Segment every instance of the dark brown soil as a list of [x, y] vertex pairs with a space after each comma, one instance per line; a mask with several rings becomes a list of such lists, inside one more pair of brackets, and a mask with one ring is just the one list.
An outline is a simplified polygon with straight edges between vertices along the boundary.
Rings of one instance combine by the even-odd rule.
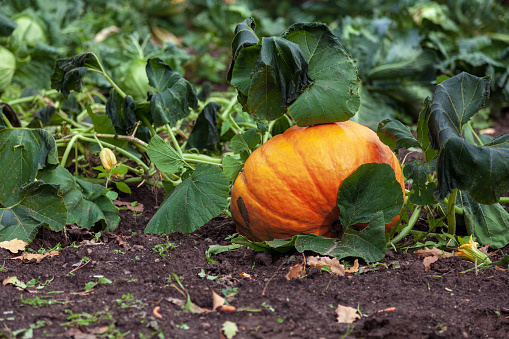
[[[122, 221], [117, 233], [104, 235], [100, 245], [81, 244], [77, 249], [67, 245], [57, 256], [35, 263], [26, 263], [9, 259], [13, 256], [5, 250], [0, 250], [3, 259], [0, 281], [13, 276], [24, 282], [38, 278], [41, 283], [51, 280], [43, 289], [29, 287], [23, 291], [9, 285], [0, 287], [0, 327], [4, 338], [14, 338], [13, 331], [41, 326], [33, 331], [33, 338], [55, 337], [72, 338], [119, 338], [122, 333], [127, 338], [163, 337], [168, 338], [221, 338], [221, 327], [227, 320], [236, 323], [239, 329], [235, 338], [340, 338], [351, 330], [350, 338], [507, 338], [509, 331], [509, 272], [492, 269], [475, 271], [474, 265], [457, 257], [444, 258], [431, 265], [431, 271], [426, 271], [421, 259], [410, 253], [389, 253], [378, 265], [361, 264], [365, 272], [340, 277], [315, 269], [309, 270], [304, 278], [288, 281], [285, 276], [292, 265], [302, 261], [302, 254], [274, 256], [244, 248], [213, 255], [210, 263], [204, 254], [211, 244], [229, 244], [226, 238], [235, 232], [234, 224], [229, 218], [218, 217], [191, 235], [173, 234], [167, 236], [143, 234], [144, 227], [162, 200], [162, 193], [156, 194], [145, 189], [137, 189], [131, 197], [123, 196], [122, 201], [137, 201], [144, 204], [145, 209], [141, 216], [122, 210]], [[212, 290], [221, 295], [234, 294], [227, 300], [239, 311], [193, 314], [170, 302], [169, 298], [186, 299], [176, 287], [180, 288], [174, 273], [194, 303], [205, 309], [212, 309]], [[64, 245], [94, 236], [82, 232], [65, 234], [42, 231], [31, 248], [54, 247], [58, 241]], [[350, 326], [336, 322], [334, 311], [338, 304], [358, 308], [363, 316]], [[25, 299], [56, 300], [57, 304], [41, 307], [22, 305], [21, 296]], [[100, 284], [85, 294], [85, 284], [98, 280], [101, 275], [110, 280], [112, 284]], [[80, 326], [74, 317], [85, 312], [98, 319]], [[157, 245], [169, 243], [177, 246], [157, 255]], [[87, 256], [91, 261], [77, 270], [74, 265]], [[162, 318], [155, 317], [152, 312], [158, 305]], [[243, 272], [252, 275], [252, 280], [239, 276]], [[495, 256], [509, 251], [508, 246]], [[109, 336], [96, 332], [108, 330]], [[210, 281], [206, 276], [217, 277]]]
[[[273, 255], [255, 252], [245, 247], [213, 255], [207, 260], [205, 253], [211, 244], [229, 245], [227, 238], [236, 232], [232, 220], [219, 216], [192, 234], [143, 235], [144, 228], [163, 200], [162, 192], [152, 192], [145, 188], [133, 190], [132, 196], [121, 195], [121, 201], [137, 201], [145, 206], [140, 214], [125, 210], [121, 211], [121, 224], [115, 233], [103, 234], [98, 245], [91, 242], [94, 234], [86, 231], [71, 229], [65, 234], [42, 230], [30, 247], [34, 250], [53, 248], [59, 242], [63, 248], [58, 255], [33, 264], [11, 259], [14, 255], [0, 248], [0, 281], [13, 276], [25, 283], [38, 278], [40, 284], [48, 282], [43, 288], [29, 287], [23, 290], [9, 284], [0, 286], [0, 338], [188, 338], [228, 338], [221, 330], [226, 321], [235, 323], [238, 328], [235, 338], [509, 338], [509, 270], [475, 269], [474, 265], [458, 257], [441, 258], [426, 271], [421, 259], [412, 253], [389, 253], [378, 265], [361, 263], [361, 273], [334, 276], [317, 268], [308, 269], [305, 277], [288, 281], [285, 277], [290, 267], [303, 261], [303, 254]], [[174, 298], [185, 300], [187, 292], [191, 302], [202, 308], [212, 310], [212, 290], [221, 296], [228, 295], [227, 302], [237, 308], [234, 312], [219, 311], [196, 313], [182, 311], [182, 307], [171, 302]], [[351, 325], [337, 323], [334, 311], [338, 305], [355, 307], [363, 315]], [[97, 281], [101, 276], [112, 282], [99, 284], [86, 293], [86, 283]], [[37, 299], [55, 304], [38, 307], [35, 303], [27, 304], [27, 299]], [[509, 253], [509, 246], [494, 253], [493, 260]], [[252, 279], [241, 277], [242, 272], [252, 275]], [[75, 266], [83, 260], [88, 264]], [[73, 242], [80, 247], [69, 246]]]

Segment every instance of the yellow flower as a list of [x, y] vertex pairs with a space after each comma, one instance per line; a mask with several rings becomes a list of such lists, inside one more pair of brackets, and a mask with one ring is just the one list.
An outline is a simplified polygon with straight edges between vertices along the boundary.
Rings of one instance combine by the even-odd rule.
[[102, 164], [104, 168], [108, 171], [117, 163], [116, 158], [113, 152], [108, 148], [103, 148], [100, 153], [100, 159]]
[[478, 264], [487, 264], [491, 263], [491, 261], [486, 254], [480, 251], [477, 246], [480, 245], [476, 242], [473, 242], [471, 235], [468, 243], [462, 245], [458, 248], [458, 252], [455, 255]]

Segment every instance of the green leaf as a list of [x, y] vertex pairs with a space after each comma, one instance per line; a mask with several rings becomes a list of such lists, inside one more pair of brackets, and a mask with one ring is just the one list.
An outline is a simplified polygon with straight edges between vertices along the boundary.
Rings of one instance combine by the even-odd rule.
[[243, 237], [239, 237], [231, 242], [249, 247], [258, 252], [287, 253], [295, 248], [298, 252], [311, 251], [340, 259], [347, 257], [358, 257], [370, 262], [374, 262], [382, 259], [385, 255], [386, 248], [385, 231], [385, 224], [383, 212], [380, 211], [374, 214], [367, 227], [360, 231], [354, 226], [347, 227], [340, 239], [330, 238], [319, 236], [312, 234], [299, 234], [289, 239], [276, 239], [271, 241], [261, 242], [252, 242]]
[[7, 207], [17, 203], [19, 190], [25, 185], [33, 182], [36, 177], [38, 171], [48, 165], [51, 166], [58, 164], [58, 156], [55, 141], [51, 135], [44, 130], [40, 129], [3, 128], [0, 132], [0, 153], [2, 157], [0, 164], [0, 182], [2, 185], [0, 192], [0, 203]]
[[475, 240], [484, 245], [488, 243], [491, 248], [501, 248], [509, 244], [509, 214], [501, 204], [484, 205], [477, 202], [465, 191], [459, 191], [457, 202], [459, 206], [463, 208], [464, 214], [465, 225], [469, 234], [473, 236]]
[[42, 128], [42, 127], [50, 124], [51, 119], [54, 114], [56, 110], [56, 107], [54, 106], [49, 105], [41, 109], [34, 113], [34, 118], [30, 122], [28, 126], [30, 128]]
[[197, 109], [198, 105], [198, 101], [196, 92], [188, 81], [182, 77], [168, 65], [158, 58], [150, 58], [147, 63], [147, 75], [149, 80], [149, 84], [154, 87], [157, 93], [153, 95], [150, 101], [150, 109], [155, 126], [162, 126], [168, 123], [174, 127], [177, 121], [188, 116], [190, 112], [190, 108]]
[[287, 129], [291, 127], [291, 122], [287, 116], [283, 116], [277, 119], [276, 119], [272, 127], [271, 131], [270, 131], [272, 136], [273, 136], [284, 133]]
[[422, 164], [417, 162], [413, 160], [406, 163], [403, 169], [404, 177], [412, 180], [412, 188], [413, 192], [410, 196], [410, 201], [415, 204], [424, 206], [427, 205], [435, 205], [438, 203], [434, 198], [433, 193], [436, 187], [436, 183], [428, 181], [428, 175], [432, 173], [433, 169], [431, 168], [429, 163]]
[[299, 126], [307, 126], [348, 120], [358, 111], [360, 104], [359, 88], [360, 82], [357, 76], [358, 70], [353, 60], [346, 52], [339, 41], [332, 33], [326, 25], [318, 23], [300, 23], [292, 25], [283, 35], [284, 38], [299, 45], [301, 50], [309, 64], [309, 75], [316, 82], [305, 88], [296, 100], [289, 108], [289, 113]]
[[79, 92], [81, 91], [81, 86], [82, 80], [85, 75], [86, 71], [90, 68], [100, 71], [103, 71], [99, 61], [94, 53], [86, 53], [65, 59], [57, 59], [53, 74], [50, 75], [51, 84], [51, 88], [61, 91], [64, 96], [68, 96], [72, 90]]
[[10, 36], [12, 32], [16, 29], [17, 25], [15, 22], [8, 17], [0, 13], [0, 36]]
[[174, 189], [159, 208], [157, 212], [149, 222], [144, 233], [170, 233], [174, 232], [191, 233], [203, 225], [211, 219], [219, 215], [227, 205], [227, 199], [229, 195], [229, 179], [224, 175], [219, 167], [207, 164], [198, 164], [193, 174]]
[[131, 190], [129, 186], [126, 183], [122, 182], [114, 182], [116, 186], [116, 188], [120, 191], [124, 193], [131, 194]]
[[249, 152], [257, 146], [261, 141], [261, 136], [255, 128], [253, 128], [248, 130], [241, 135], [235, 135], [231, 140], [231, 145], [233, 149], [235, 154], [240, 154], [244, 152]]
[[430, 113], [430, 109], [431, 101], [428, 97], [424, 102], [424, 109], [420, 113], [418, 118], [417, 129], [417, 139], [424, 154], [424, 158], [425, 162], [428, 162], [436, 156], [438, 152], [431, 148], [431, 142], [429, 136], [429, 131], [428, 122]]
[[74, 224], [85, 228], [90, 229], [98, 222], [102, 222], [103, 226], [103, 230], [113, 231], [118, 226], [120, 219], [117, 209], [111, 200], [105, 195], [109, 192], [101, 185], [90, 183], [74, 177], [66, 168], [59, 166], [53, 169], [40, 171], [38, 179], [48, 183], [60, 185], [60, 191], [64, 200], [65, 206], [68, 210], [67, 219], [67, 224]]
[[362, 165], [348, 177], [342, 183], [338, 191], [338, 205], [341, 212], [339, 218], [343, 227], [345, 228], [352, 225], [369, 222], [377, 212], [382, 211], [385, 219], [385, 223], [390, 223], [399, 213], [403, 204], [403, 195], [401, 185], [396, 179], [394, 171], [390, 165], [383, 163], [368, 163]]
[[41, 181], [36, 181], [30, 183], [22, 188], [16, 195], [17, 204], [9, 208], [0, 208], [0, 241], [8, 241], [16, 238], [28, 242], [32, 242], [40, 226], [47, 225], [52, 231], [60, 231], [66, 226], [67, 211], [62, 197], [58, 196], [58, 185], [46, 184]]
[[381, 141], [395, 151], [399, 150], [399, 149], [404, 147], [408, 149], [412, 147], [420, 147], [420, 145], [411, 133], [407, 126], [403, 125], [400, 121], [396, 120], [387, 119], [380, 122], [378, 126], [377, 133]]
[[359, 81], [357, 77], [357, 68], [337, 39], [325, 25], [316, 23], [310, 24], [296, 24], [291, 27], [281, 36], [258, 39], [254, 33], [254, 21], [248, 20], [240, 24], [236, 29], [246, 35], [235, 40], [232, 46], [234, 57], [228, 76], [228, 82], [239, 90], [238, 98], [244, 109], [262, 119], [271, 120], [277, 119], [288, 111], [299, 126], [303, 126], [347, 120], [355, 114], [359, 108]]
[[[113, 135], [117, 134], [115, 128], [112, 123], [111, 119], [106, 115], [98, 115], [93, 112], [87, 102], [86, 107], [88, 114], [91, 119], [94, 126], [94, 130], [99, 134], [109, 134]], [[127, 141], [123, 140], [112, 139], [108, 139], [107, 142], [117, 146], [118, 147], [123, 148], [127, 145]], [[110, 94], [110, 99], [109, 97], [108, 102], [116, 95], [116, 91], [113, 90]]]
[[354, 226], [347, 227], [340, 240], [321, 237], [308, 238], [308, 235], [298, 235], [295, 244], [295, 248], [300, 252], [307, 250], [311, 250], [318, 253], [341, 259], [347, 257], [358, 257], [363, 259], [368, 262], [375, 262], [381, 260], [385, 255], [386, 250], [385, 227], [384, 215], [381, 210], [373, 215], [372, 219], [369, 220], [369, 224], [364, 230], [357, 230]]
[[[232, 42], [232, 52], [233, 56], [232, 61], [227, 76], [227, 81], [231, 83], [232, 75], [236, 61], [239, 59], [238, 57], [240, 53], [244, 48], [256, 45], [259, 40], [254, 31], [256, 26], [255, 22], [253, 18], [248, 18], [241, 23], [236, 26], [234, 34], [234, 38]], [[245, 60], [244, 58], [240, 58], [240, 60]]]
[[186, 145], [186, 149], [194, 148], [199, 149], [214, 149], [216, 144], [220, 141], [218, 128], [217, 127], [217, 112], [220, 110], [221, 106], [214, 102], [209, 102], [200, 113], [190, 134]]
[[313, 83], [313, 79], [309, 76], [308, 69], [308, 64], [299, 46], [299, 45], [280, 37], [262, 38], [260, 43], [261, 47], [259, 56], [256, 67], [251, 75], [251, 81], [247, 101], [249, 113], [253, 114], [262, 119], [268, 120], [272, 120], [276, 119], [286, 112], [285, 107], [287, 107], [299, 96], [303, 89]]
[[180, 154], [173, 148], [166, 143], [162, 138], [157, 135], [154, 135], [151, 140], [147, 148], [147, 153], [151, 161], [155, 164], [157, 168], [163, 172], [170, 173], [177, 173], [183, 168], [185, 164], [184, 160]]
[[489, 94], [489, 78], [480, 78], [466, 73], [462, 73], [437, 85], [430, 108], [430, 114], [428, 122], [431, 144], [434, 149], [438, 149], [437, 173], [438, 185], [435, 194], [437, 200], [442, 201], [455, 188], [467, 191], [478, 202], [484, 204], [492, 204], [497, 202], [502, 194], [509, 189], [509, 134], [495, 139], [492, 143], [482, 146], [470, 144], [461, 137], [463, 125], [467, 123], [472, 116], [482, 108]]
[[241, 159], [239, 155], [235, 154], [234, 156], [230, 154], [223, 157], [222, 162], [223, 173], [232, 181], [234, 181], [240, 172], [243, 168], [245, 162]]

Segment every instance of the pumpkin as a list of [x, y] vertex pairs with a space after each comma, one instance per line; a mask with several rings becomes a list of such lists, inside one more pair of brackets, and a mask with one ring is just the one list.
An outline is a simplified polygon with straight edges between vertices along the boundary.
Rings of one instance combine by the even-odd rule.
[[[393, 169], [405, 195], [404, 180], [399, 162], [390, 148], [382, 143], [374, 131], [353, 121], [341, 122], [304, 127], [293, 126], [284, 132], [270, 139], [251, 154], [244, 165], [244, 169], [235, 180], [233, 188], [230, 209], [239, 233], [253, 241], [262, 241], [287, 238], [300, 233], [310, 233], [330, 237], [341, 236], [337, 229], [340, 211], [337, 205], [337, 193], [342, 182], [361, 165], [367, 163], [388, 163]], [[398, 215], [386, 228], [388, 232], [400, 217]]]

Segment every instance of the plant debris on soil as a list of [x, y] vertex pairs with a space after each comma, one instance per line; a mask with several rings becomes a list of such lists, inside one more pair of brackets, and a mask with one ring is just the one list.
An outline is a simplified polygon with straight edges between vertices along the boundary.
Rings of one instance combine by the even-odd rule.
[[[378, 263], [360, 262], [358, 267], [351, 261], [342, 261], [334, 266], [343, 274], [320, 268], [321, 264], [306, 267], [305, 260], [315, 253], [274, 255], [256, 252], [246, 247], [235, 248], [216, 254], [205, 254], [211, 245], [231, 245], [230, 237], [236, 232], [233, 220], [222, 216], [215, 218], [192, 234], [144, 235], [144, 229], [164, 199], [162, 190], [152, 191], [145, 187], [134, 189], [132, 195], [121, 194], [116, 205], [121, 207], [121, 223], [114, 233], [96, 233], [72, 227], [59, 234], [42, 228], [24, 256], [0, 247], [0, 338], [188, 338], [509, 338], [509, 270], [502, 268], [482, 268], [455, 256], [435, 256], [434, 261], [412, 252], [407, 253], [387, 251], [386, 257]], [[491, 260], [495, 261], [509, 253], [508, 247], [492, 252]], [[508, 127], [496, 122], [498, 129]]]

